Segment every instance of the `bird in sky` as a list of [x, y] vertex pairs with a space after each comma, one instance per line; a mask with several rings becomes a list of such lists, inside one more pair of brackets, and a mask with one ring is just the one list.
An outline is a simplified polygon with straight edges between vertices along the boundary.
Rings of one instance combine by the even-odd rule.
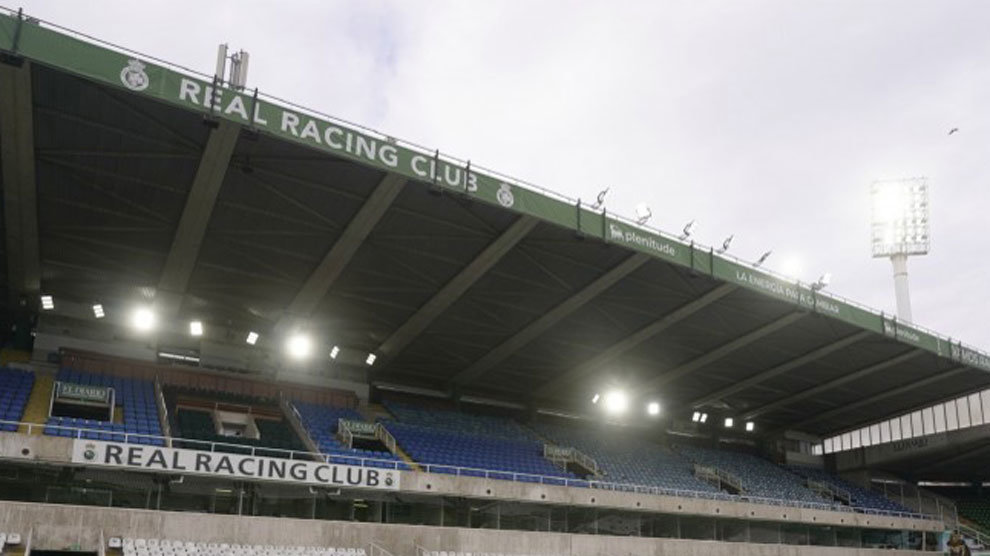
[[959, 131], [959, 128], [957, 127], [953, 127], [955, 128], [950, 129], [948, 133], [950, 136]]

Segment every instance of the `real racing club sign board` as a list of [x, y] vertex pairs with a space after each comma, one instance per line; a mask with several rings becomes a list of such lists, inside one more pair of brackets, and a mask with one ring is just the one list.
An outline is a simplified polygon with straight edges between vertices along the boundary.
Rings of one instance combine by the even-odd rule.
[[389, 490], [399, 490], [400, 472], [393, 469], [381, 469], [304, 460], [295, 460], [248, 455], [231, 454], [80, 439], [76, 439], [73, 444], [72, 463], [90, 466], [110, 467], [149, 472], [187, 474], [229, 479], [271, 481], [319, 486]]

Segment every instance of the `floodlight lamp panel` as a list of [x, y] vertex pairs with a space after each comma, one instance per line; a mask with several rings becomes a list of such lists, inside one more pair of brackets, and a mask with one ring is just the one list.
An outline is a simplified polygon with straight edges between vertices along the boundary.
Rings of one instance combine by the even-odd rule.
[[692, 422], [699, 422], [701, 418], [701, 413], [696, 411], [692, 413]]
[[44, 310], [54, 310], [54, 303], [53, 296], [49, 295], [41, 295], [41, 305]]
[[340, 350], [339, 346], [334, 345], [331, 349], [329, 355], [331, 359], [336, 359], [339, 354]]
[[105, 318], [105, 312], [102, 304], [97, 303], [92, 306], [93, 313], [95, 318], [100, 319]]
[[922, 255], [928, 253], [930, 246], [930, 237], [928, 186], [925, 178], [913, 178], [905, 180], [894, 180], [874, 182], [871, 187], [871, 216], [872, 250], [874, 257], [889, 257], [895, 255]]
[[259, 334], [253, 331], [252, 331], [250, 332], [249, 332], [246, 338], [246, 343], [250, 345], [254, 345], [256, 344], [258, 339], [259, 339]]
[[724, 421], [724, 426], [727, 428], [732, 428], [734, 425], [734, 419], [731, 417], [726, 417]]
[[647, 413], [651, 416], [658, 416], [660, 412], [660, 406], [659, 402], [654, 401], [647, 404]]
[[190, 335], [198, 337], [203, 335], [203, 323], [200, 321], [190, 321]]

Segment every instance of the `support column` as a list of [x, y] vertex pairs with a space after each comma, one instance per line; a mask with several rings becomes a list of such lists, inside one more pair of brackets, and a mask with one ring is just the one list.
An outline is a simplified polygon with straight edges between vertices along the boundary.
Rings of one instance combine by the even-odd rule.
[[906, 254], [891, 255], [891, 261], [893, 269], [893, 273], [898, 319], [905, 322], [913, 322], [911, 303], [910, 298]]

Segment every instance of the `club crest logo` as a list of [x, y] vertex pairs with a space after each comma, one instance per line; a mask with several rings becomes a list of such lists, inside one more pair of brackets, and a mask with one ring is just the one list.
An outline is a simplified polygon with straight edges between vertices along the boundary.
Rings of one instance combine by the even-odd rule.
[[384, 484], [387, 486], [392, 486], [394, 482], [394, 480], [391, 472], [387, 472], [384, 479]]
[[95, 461], [97, 453], [95, 444], [88, 443], [84, 446], [83, 457], [86, 461]]
[[120, 74], [120, 79], [123, 85], [129, 89], [135, 91], [143, 91], [149, 86], [150, 80], [145, 70], [145, 64], [135, 59], [130, 59], [126, 67], [123, 68]]
[[503, 183], [496, 193], [496, 197], [499, 203], [508, 209], [514, 205], [514, 195], [509, 184]]
[[609, 224], [610, 236], [611, 240], [624, 240], [624, 234], [621, 228], [617, 224], [611, 223]]

